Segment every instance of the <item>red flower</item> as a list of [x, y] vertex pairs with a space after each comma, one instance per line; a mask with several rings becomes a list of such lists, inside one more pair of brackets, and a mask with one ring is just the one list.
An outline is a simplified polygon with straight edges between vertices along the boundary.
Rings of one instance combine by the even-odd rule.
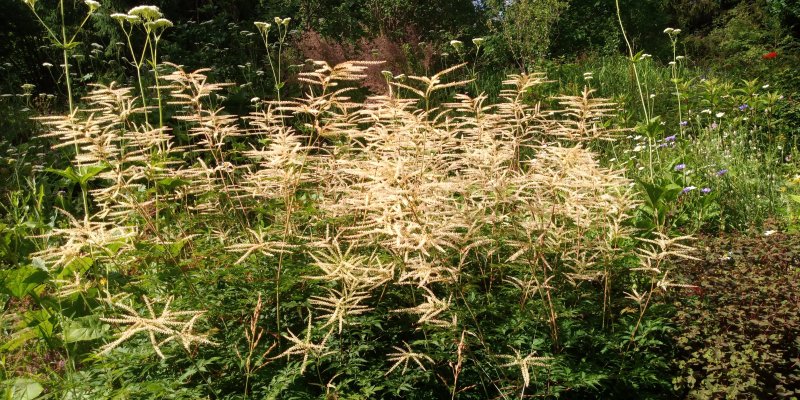
[[769, 59], [773, 59], [777, 57], [777, 52], [773, 51], [762, 55], [762, 59], [768, 60]]

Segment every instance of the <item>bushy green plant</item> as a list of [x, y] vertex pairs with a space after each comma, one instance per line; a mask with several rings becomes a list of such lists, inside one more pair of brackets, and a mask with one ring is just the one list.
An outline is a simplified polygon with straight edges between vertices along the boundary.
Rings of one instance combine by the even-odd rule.
[[678, 311], [675, 318], [678, 325], [677, 338], [680, 353], [675, 361], [680, 373], [673, 383], [691, 399], [732, 398], [796, 398], [800, 393], [800, 376], [797, 372], [798, 349], [796, 343], [800, 334], [800, 322], [796, 308], [800, 294], [797, 246], [797, 237], [784, 235], [771, 230], [758, 237], [748, 238], [725, 237], [706, 240], [707, 249], [701, 262], [689, 262], [684, 270], [695, 287], [684, 290], [678, 302]]
[[[501, 103], [489, 106], [483, 97], [460, 95], [439, 107], [429, 101], [436, 92], [470, 83], [448, 79], [461, 65], [428, 77], [388, 78], [390, 94], [352, 103], [341, 84], [361, 79], [370, 62], [350, 62], [334, 66], [315, 61], [299, 78], [309, 85], [307, 98], [256, 105], [245, 130], [212, 103], [224, 85], [210, 83], [201, 71], [187, 72], [180, 68], [166, 76], [176, 129], [187, 134], [179, 148], [165, 131], [147, 124], [128, 87], [99, 86], [87, 97], [88, 111], [43, 119], [55, 148], [78, 147], [69, 167], [47, 169], [75, 191], [73, 206], [55, 213], [52, 229], [30, 236], [42, 242], [4, 272], [3, 286], [24, 318], [8, 333], [15, 350], [42, 343], [64, 361], [63, 380], [44, 385], [53, 392], [77, 395], [198, 396], [339, 397], [476, 398], [499, 395], [627, 396], [632, 389], [657, 396], [669, 390], [666, 306], [661, 299], [670, 286], [671, 258], [691, 258], [683, 239], [658, 235], [639, 237], [627, 226], [634, 197], [622, 172], [601, 167], [587, 143], [614, 138], [615, 132], [589, 123], [613, 114], [606, 100], [592, 98], [588, 88], [579, 96], [559, 96], [556, 116], [526, 102], [528, 91], [546, 82], [542, 75], [513, 75], [506, 80]], [[109, 375], [104, 369], [116, 365], [121, 375]]]

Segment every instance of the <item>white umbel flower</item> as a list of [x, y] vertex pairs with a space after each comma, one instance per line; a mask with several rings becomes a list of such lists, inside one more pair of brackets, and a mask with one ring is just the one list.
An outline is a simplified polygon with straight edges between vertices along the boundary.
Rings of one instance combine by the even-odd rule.
[[150, 21], [154, 21], [162, 17], [162, 13], [158, 7], [150, 5], [141, 5], [143, 6], [138, 6], [131, 9], [128, 12], [129, 15], [136, 16], [142, 19]]
[[91, 13], [100, 8], [101, 4], [98, 1], [94, 0], [84, 0], [84, 2], [89, 8], [89, 12]]

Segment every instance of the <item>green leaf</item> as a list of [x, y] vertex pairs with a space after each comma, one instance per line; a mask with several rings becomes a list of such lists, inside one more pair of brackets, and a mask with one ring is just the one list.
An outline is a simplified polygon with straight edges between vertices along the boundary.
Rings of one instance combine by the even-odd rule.
[[53, 173], [63, 177], [74, 183], [80, 183], [80, 178], [77, 173], [73, 170], [71, 166], [61, 170], [50, 168], [46, 168], [45, 171]]
[[80, 257], [74, 259], [61, 270], [57, 275], [58, 279], [71, 279], [74, 277], [75, 273], [82, 274], [88, 270], [93, 264], [93, 259], [90, 257]]
[[172, 243], [168, 246], [170, 257], [176, 258], [179, 256], [181, 251], [189, 239], [185, 238], [178, 241]]
[[86, 183], [95, 177], [99, 174], [109, 169], [109, 167], [105, 165], [100, 166], [95, 166], [79, 167], [79, 183], [82, 185], [86, 185]]
[[38, 330], [29, 327], [18, 330], [14, 332], [8, 337], [4, 338], [5, 342], [0, 346], [0, 350], [5, 351], [12, 351], [20, 347], [30, 340], [38, 336]]
[[171, 191], [180, 186], [188, 185], [190, 183], [188, 180], [176, 178], [165, 178], [158, 181], [157, 185], [167, 190], [167, 191]]
[[6, 271], [4, 275], [0, 278], [0, 293], [5, 293], [18, 298], [24, 297], [46, 281], [48, 277], [48, 273], [31, 265], [25, 265], [14, 270]]
[[70, 166], [62, 170], [47, 168], [44, 171], [53, 173], [63, 177], [74, 183], [77, 183], [84, 187], [90, 180], [109, 168], [108, 166], [104, 165], [100, 166], [97, 165], [93, 166], [87, 166], [81, 167], [76, 171]]
[[81, 44], [81, 42], [76, 41], [72, 41], [74, 42], [67, 43], [61, 46], [63, 49], [67, 50], [71, 50], [75, 48]]
[[45, 309], [41, 309], [39, 310], [35, 310], [24, 312], [22, 315], [24, 326], [32, 328], [36, 332], [37, 336], [44, 339], [48, 339], [53, 337], [54, 325], [55, 321], [53, 316]]
[[65, 321], [63, 329], [65, 343], [69, 343], [94, 340], [103, 337], [109, 328], [109, 325], [102, 323], [98, 316], [90, 315], [74, 319]]
[[37, 398], [45, 389], [37, 382], [31, 379], [23, 378], [16, 378], [11, 385], [11, 393], [10, 399], [15, 400], [32, 400]]

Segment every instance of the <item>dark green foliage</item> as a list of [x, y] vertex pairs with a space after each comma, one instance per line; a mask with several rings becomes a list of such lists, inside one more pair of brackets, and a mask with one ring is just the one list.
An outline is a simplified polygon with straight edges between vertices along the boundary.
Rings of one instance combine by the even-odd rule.
[[796, 398], [800, 393], [800, 377], [798, 373], [800, 350], [797, 345], [800, 334], [800, 314], [796, 311], [800, 297], [800, 257], [798, 236], [775, 233], [752, 238], [742, 237], [707, 238], [703, 241], [707, 248], [702, 261], [686, 263], [685, 274], [694, 287], [683, 289], [676, 304], [678, 308], [675, 321], [679, 327], [676, 338], [679, 352], [675, 362], [680, 374], [674, 380], [676, 387], [693, 399], [724, 398]]

